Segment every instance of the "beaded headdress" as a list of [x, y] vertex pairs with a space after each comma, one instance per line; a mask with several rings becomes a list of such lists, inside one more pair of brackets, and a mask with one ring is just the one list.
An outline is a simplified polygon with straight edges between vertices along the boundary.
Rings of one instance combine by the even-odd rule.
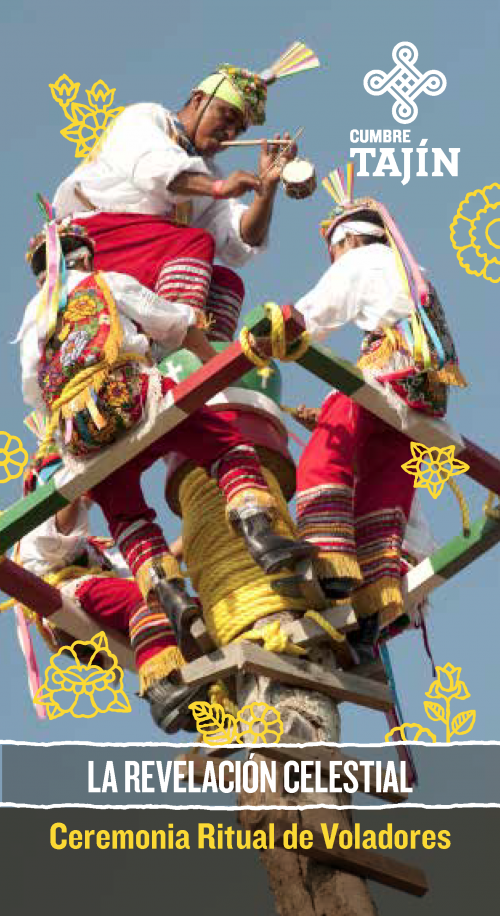
[[47, 240], [47, 226], [54, 221], [59, 239], [74, 240], [82, 245], [86, 246], [93, 254], [94, 248], [94, 243], [88, 234], [86, 228], [77, 224], [71, 222], [71, 218], [68, 217], [60, 221], [56, 221], [54, 209], [45, 197], [37, 193], [36, 198], [39, 205], [46, 220], [44, 228], [30, 239], [28, 249], [25, 257], [29, 265], [33, 267], [37, 264], [38, 256], [46, 246]]
[[[232, 103], [244, 114], [246, 125], [262, 125], [265, 121], [265, 108], [267, 97], [267, 87], [278, 79], [320, 66], [319, 61], [315, 54], [304, 43], [296, 41], [272, 65], [259, 74], [246, 69], [227, 64], [220, 65], [215, 74], [202, 81], [196, 88]], [[216, 77], [222, 77], [218, 83]]]

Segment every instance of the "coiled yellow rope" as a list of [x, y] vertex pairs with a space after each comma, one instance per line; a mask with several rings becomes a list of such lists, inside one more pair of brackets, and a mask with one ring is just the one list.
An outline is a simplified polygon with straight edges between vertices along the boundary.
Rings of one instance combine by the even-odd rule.
[[[202, 469], [193, 469], [182, 482], [179, 495], [182, 512], [184, 555], [189, 575], [202, 602], [207, 629], [213, 641], [219, 646], [227, 645], [260, 618], [285, 610], [307, 611], [306, 599], [285, 597], [273, 591], [271, 584], [274, 579], [283, 578], [283, 574], [267, 576], [252, 560], [242, 539], [235, 534], [226, 519], [224, 501], [215, 482]], [[277, 505], [277, 517], [274, 529], [286, 537], [296, 537], [295, 529], [276, 478], [269, 470], [263, 470], [268, 484]]]
[[261, 370], [267, 367], [271, 358], [287, 362], [296, 361], [305, 353], [309, 346], [310, 338], [307, 332], [303, 333], [297, 342], [293, 344], [291, 349], [287, 352], [286, 330], [283, 315], [279, 306], [274, 303], [268, 303], [264, 305], [264, 309], [270, 320], [271, 326], [271, 357], [265, 359], [252, 348], [250, 341], [250, 330], [245, 326], [240, 333], [240, 343], [246, 357]]

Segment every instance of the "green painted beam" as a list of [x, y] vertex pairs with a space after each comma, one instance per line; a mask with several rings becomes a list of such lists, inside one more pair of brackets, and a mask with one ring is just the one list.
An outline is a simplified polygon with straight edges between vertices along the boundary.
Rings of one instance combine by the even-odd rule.
[[17, 501], [0, 515], [0, 553], [4, 553], [16, 541], [68, 504], [68, 500], [57, 491], [54, 480], [50, 480], [30, 495]]

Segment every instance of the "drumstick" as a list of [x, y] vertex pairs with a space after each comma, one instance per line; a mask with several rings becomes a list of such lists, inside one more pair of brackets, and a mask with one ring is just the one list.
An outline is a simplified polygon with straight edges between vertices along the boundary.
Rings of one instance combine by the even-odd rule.
[[[260, 146], [264, 139], [263, 137], [262, 139], [258, 140], [225, 141], [221, 142], [219, 145], [222, 147], [245, 147]], [[285, 140], [267, 140], [268, 145], [281, 146], [285, 146], [291, 141]]]
[[293, 138], [288, 142], [286, 147], [282, 150], [277, 155], [263, 174], [259, 176], [260, 180], [266, 177], [268, 173], [272, 170], [282, 155], [297, 141], [304, 131], [304, 126], [297, 131], [297, 132]]

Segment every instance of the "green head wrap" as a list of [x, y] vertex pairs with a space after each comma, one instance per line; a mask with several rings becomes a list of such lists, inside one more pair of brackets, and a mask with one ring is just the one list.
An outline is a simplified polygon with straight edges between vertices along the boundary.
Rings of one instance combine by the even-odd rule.
[[196, 88], [208, 95], [223, 100], [237, 108], [244, 116], [246, 125], [259, 125], [265, 123], [265, 107], [267, 95], [267, 85], [256, 73], [227, 64], [219, 66], [217, 72], [203, 80]]

